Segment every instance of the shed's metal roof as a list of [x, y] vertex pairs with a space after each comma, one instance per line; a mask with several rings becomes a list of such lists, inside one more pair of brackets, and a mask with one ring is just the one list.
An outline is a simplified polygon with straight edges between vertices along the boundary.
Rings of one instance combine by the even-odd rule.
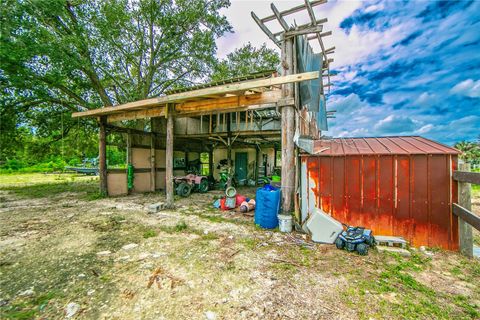
[[315, 155], [324, 156], [364, 155], [395, 154], [461, 154], [459, 150], [419, 136], [396, 136], [394, 137], [377, 137], [355, 138], [345, 138], [321, 139], [315, 141], [315, 150], [324, 150]]

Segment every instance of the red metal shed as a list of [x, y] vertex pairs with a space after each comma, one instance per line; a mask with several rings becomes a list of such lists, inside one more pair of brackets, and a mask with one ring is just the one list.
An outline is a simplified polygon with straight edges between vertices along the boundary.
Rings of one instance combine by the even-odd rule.
[[457, 201], [456, 183], [452, 178], [452, 172], [456, 169], [458, 150], [421, 137], [405, 137], [359, 138], [346, 138], [315, 141], [315, 150], [322, 150], [316, 155], [301, 154], [301, 200], [302, 222], [315, 207], [319, 207], [341, 222], [351, 225], [363, 226], [373, 229], [374, 234], [401, 236], [408, 240], [414, 246], [426, 246], [454, 250], [458, 250], [458, 230], [457, 219], [452, 213], [452, 203]]

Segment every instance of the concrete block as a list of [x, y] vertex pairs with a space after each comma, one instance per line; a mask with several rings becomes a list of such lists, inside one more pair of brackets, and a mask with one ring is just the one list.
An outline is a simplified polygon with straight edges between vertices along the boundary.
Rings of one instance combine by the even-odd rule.
[[148, 213], [156, 213], [164, 209], [165, 205], [165, 203], [163, 202], [157, 202], [159, 203], [155, 203], [148, 206]]

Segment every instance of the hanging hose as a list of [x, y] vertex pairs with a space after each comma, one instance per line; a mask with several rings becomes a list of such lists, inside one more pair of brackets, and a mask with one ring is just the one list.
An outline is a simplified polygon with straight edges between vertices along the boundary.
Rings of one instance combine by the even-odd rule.
[[128, 164], [127, 169], [127, 184], [128, 190], [129, 190], [133, 189], [134, 183], [134, 167], [132, 164]]

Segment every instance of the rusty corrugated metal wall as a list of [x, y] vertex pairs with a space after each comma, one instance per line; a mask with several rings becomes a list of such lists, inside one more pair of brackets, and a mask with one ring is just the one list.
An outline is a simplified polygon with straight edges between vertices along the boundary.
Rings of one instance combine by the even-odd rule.
[[393, 154], [389, 155], [361, 155], [321, 156], [305, 155], [301, 157], [301, 198], [302, 222], [315, 207], [319, 207], [341, 222], [351, 225], [370, 228], [378, 235], [387, 235], [402, 236], [414, 246], [438, 247], [451, 250], [458, 250], [458, 229], [457, 220], [452, 214], [452, 202], [457, 200], [456, 184], [452, 179], [451, 173], [457, 166], [457, 156], [449, 154]]

